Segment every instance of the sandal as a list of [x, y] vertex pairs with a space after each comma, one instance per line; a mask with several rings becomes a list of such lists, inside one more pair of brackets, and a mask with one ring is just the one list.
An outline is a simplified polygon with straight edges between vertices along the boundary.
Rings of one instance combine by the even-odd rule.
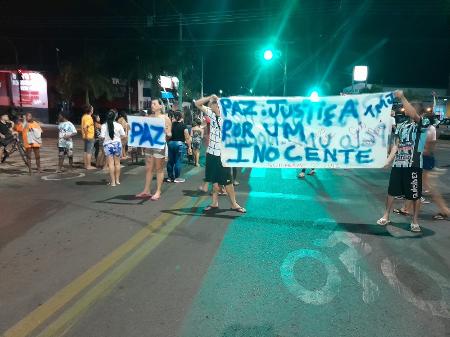
[[156, 201], [160, 199], [161, 195], [157, 196], [158, 195], [154, 195], [150, 198], [152, 201]]
[[307, 174], [311, 176], [315, 175], [315, 170], [311, 170], [311, 171]]
[[381, 226], [385, 226], [391, 223], [391, 221], [384, 218], [379, 218], [381, 219], [377, 220], [377, 224]]
[[214, 210], [216, 210], [220, 207], [216, 206], [208, 205], [209, 206], [205, 207], [203, 211], [206, 212]]
[[305, 174], [306, 173], [302, 172], [298, 175], [298, 178], [302, 179], [305, 178]]
[[231, 208], [231, 210], [239, 213], [245, 214], [247, 212], [245, 208], [241, 207], [237, 207], [239, 208]]
[[393, 209], [393, 213], [394, 213], [405, 216], [410, 216], [411, 214], [402, 210], [403, 209]]
[[435, 215], [431, 218], [434, 220], [448, 220], [448, 216], [442, 213], [439, 213]]
[[411, 223], [410, 226], [410, 230], [413, 232], [421, 232], [421, 229], [419, 225], [417, 224]]

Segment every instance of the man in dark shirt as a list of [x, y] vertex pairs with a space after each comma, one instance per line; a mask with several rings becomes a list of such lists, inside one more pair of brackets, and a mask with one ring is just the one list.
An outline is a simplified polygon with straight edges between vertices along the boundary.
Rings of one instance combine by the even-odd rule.
[[6, 146], [13, 141], [14, 137], [14, 133], [12, 129], [13, 125], [9, 120], [8, 114], [6, 112], [2, 112], [0, 118], [0, 158], [2, 162], [7, 158], [8, 154], [6, 150]]
[[417, 103], [409, 103], [402, 91], [396, 91], [395, 95], [402, 103], [405, 110], [405, 114], [409, 119], [397, 125], [395, 133], [395, 142], [386, 164], [388, 167], [393, 161], [389, 183], [388, 194], [386, 202], [386, 209], [384, 215], [376, 222], [380, 225], [386, 225], [390, 223], [389, 218], [395, 196], [404, 196], [406, 200], [411, 200], [413, 205], [413, 217], [410, 228], [414, 232], [421, 232], [418, 222], [418, 218], [420, 207], [420, 199], [422, 195], [422, 166], [423, 168], [422, 154], [426, 141], [427, 129], [430, 123], [428, 119], [422, 116], [425, 110], [421, 104]]

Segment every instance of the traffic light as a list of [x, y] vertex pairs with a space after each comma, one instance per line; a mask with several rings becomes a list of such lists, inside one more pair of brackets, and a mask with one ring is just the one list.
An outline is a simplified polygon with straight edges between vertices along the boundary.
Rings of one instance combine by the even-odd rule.
[[280, 59], [282, 54], [280, 50], [275, 49], [271, 47], [267, 47], [258, 50], [255, 52], [255, 56], [257, 59], [262, 61], [268, 63], [276, 59]]
[[313, 102], [319, 102], [320, 100], [320, 96], [319, 91], [315, 88], [310, 91], [309, 97], [312, 103]]
[[263, 58], [267, 61], [268, 61], [272, 60], [273, 56], [273, 51], [270, 49], [266, 49], [263, 53]]

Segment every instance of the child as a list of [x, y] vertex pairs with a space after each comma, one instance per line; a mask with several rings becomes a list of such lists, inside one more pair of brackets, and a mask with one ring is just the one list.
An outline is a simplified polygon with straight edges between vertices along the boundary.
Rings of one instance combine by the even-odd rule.
[[193, 128], [191, 130], [192, 145], [194, 160], [194, 165], [196, 166], [200, 166], [199, 162], [200, 154], [200, 150], [201, 144], [203, 140], [204, 131], [202, 127], [201, 126], [201, 121], [197, 119], [198, 120], [195, 120], [193, 124]]
[[59, 124], [58, 127], [59, 135], [58, 146], [59, 160], [57, 173], [61, 173], [62, 171], [64, 159], [65, 155], [67, 155], [69, 159], [70, 170], [74, 169], [73, 168], [73, 142], [72, 137], [76, 135], [77, 133], [75, 126], [68, 120], [66, 115], [61, 112], [58, 117]]

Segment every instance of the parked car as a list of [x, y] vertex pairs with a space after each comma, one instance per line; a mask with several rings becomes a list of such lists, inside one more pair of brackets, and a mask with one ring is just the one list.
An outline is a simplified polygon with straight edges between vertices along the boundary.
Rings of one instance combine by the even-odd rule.
[[438, 137], [439, 139], [450, 138], [450, 118], [444, 118], [444, 119], [440, 121], [440, 123], [436, 126], [437, 130]]

